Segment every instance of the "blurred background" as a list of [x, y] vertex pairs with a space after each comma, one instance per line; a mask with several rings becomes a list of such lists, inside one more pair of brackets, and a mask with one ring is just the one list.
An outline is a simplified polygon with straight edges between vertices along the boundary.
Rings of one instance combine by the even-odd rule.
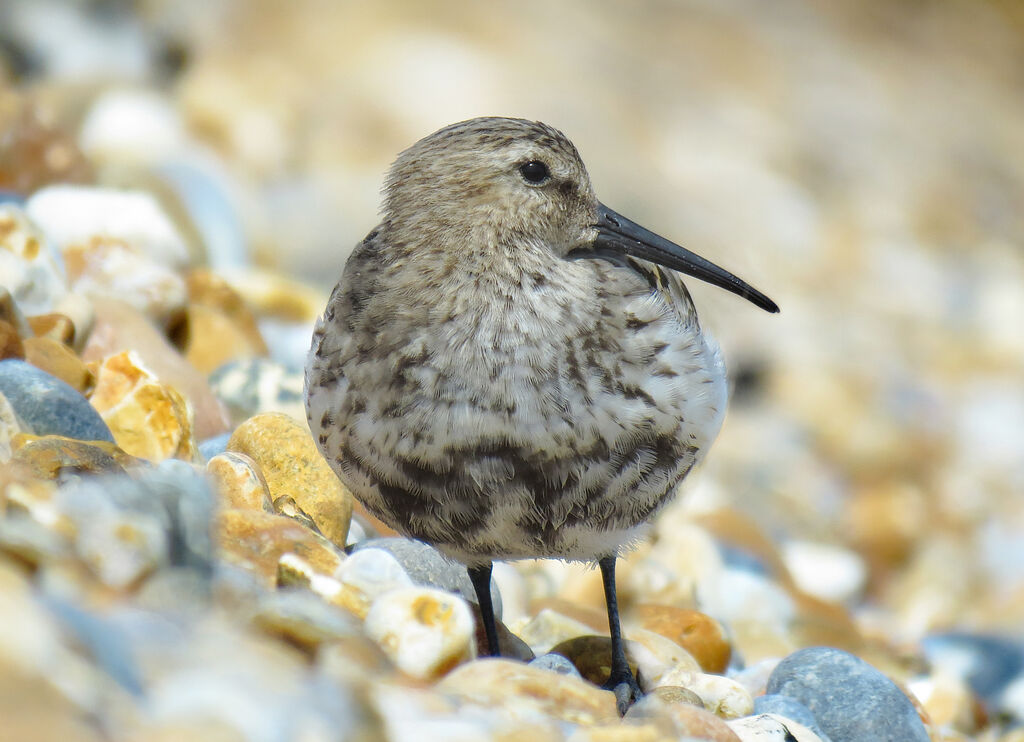
[[761, 533], [801, 583], [856, 607], [862, 623], [906, 640], [949, 627], [1019, 631], [1024, 615], [1024, 5], [1014, 0], [909, 1], [714, 0], [447, 2], [277, 2], [269, 0], [5, 0], [0, 6], [0, 190], [18, 200], [48, 183], [68, 181], [143, 188], [157, 194], [188, 238], [195, 261], [209, 264], [251, 295], [266, 281], [297, 280], [308, 300], [283, 321], [263, 323], [271, 354], [286, 364], [301, 365], [311, 323], [353, 245], [375, 226], [383, 174], [399, 150], [443, 125], [482, 114], [540, 119], [563, 130], [578, 145], [602, 201], [740, 275], [778, 301], [783, 313], [770, 317], [729, 294], [689, 281], [704, 325], [721, 341], [734, 386], [730, 415], [706, 465], [656, 535], [670, 541], [679, 514], [750, 546]]

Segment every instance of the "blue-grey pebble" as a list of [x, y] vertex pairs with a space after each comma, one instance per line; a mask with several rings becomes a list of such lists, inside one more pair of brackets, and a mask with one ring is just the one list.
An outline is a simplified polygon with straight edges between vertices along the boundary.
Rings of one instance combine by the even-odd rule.
[[218, 454], [226, 452], [228, 441], [230, 440], [232, 433], [228, 432], [202, 441], [198, 446], [199, 452], [204, 461], [208, 461]]
[[775, 694], [764, 694], [754, 699], [754, 715], [769, 713], [775, 714], [803, 725], [818, 735], [822, 742], [830, 742], [829, 738], [817, 723], [813, 713], [803, 704], [795, 699], [787, 696]]
[[0, 389], [18, 415], [36, 435], [58, 435], [85, 441], [99, 440], [114, 443], [114, 438], [106, 424], [84, 396], [65, 382], [21, 360], [7, 359], [0, 362]]
[[89, 477], [59, 491], [58, 496], [63, 511], [75, 522], [88, 520], [97, 512], [106, 512], [111, 507], [142, 516], [166, 533], [168, 553], [167, 559], [170, 566], [191, 568], [208, 577], [212, 574], [214, 551], [211, 531], [214, 512], [214, 498], [207, 479], [191, 465], [183, 461], [167, 460], [151, 470], [145, 470], [133, 476], [119, 475]]
[[888, 677], [856, 656], [838, 649], [826, 647], [813, 647], [800, 650], [783, 659], [769, 678], [766, 693], [784, 695], [800, 702], [812, 712], [820, 727], [831, 739], [846, 742], [929, 742], [930, 737], [912, 703]]
[[532, 666], [551, 671], [562, 675], [566, 675], [582, 679], [580, 672], [570, 660], [562, 655], [550, 652], [536, 658], [528, 663]]
[[991, 706], [998, 708], [1001, 700], [1001, 695], [1008, 685], [1024, 673], [1024, 649], [1019, 641], [991, 635], [971, 634], [964, 632], [948, 632], [927, 637], [922, 642], [922, 648], [927, 659], [935, 666], [951, 668], [958, 672], [976, 693]]
[[[367, 548], [378, 548], [388, 551], [405, 569], [414, 583], [421, 585], [435, 587], [459, 594], [468, 601], [476, 603], [477, 597], [465, 566], [447, 557], [430, 545], [408, 538], [392, 537], [371, 539], [359, 543], [352, 547], [352, 552]], [[491, 593], [495, 616], [500, 620], [502, 613], [502, 605], [500, 593], [492, 578]]]

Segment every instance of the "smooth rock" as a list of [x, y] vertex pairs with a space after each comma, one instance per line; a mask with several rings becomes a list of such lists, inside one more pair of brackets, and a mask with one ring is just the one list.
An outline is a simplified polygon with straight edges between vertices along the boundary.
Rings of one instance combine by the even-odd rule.
[[226, 412], [200, 372], [192, 367], [151, 323], [125, 303], [108, 299], [94, 300], [95, 325], [80, 356], [87, 362], [98, 361], [125, 351], [130, 351], [139, 357], [144, 365], [163, 383], [179, 391], [193, 408], [195, 424], [194, 433], [196, 439], [202, 440], [225, 432], [229, 427]]
[[222, 508], [248, 508], [273, 513], [273, 507], [268, 486], [255, 462], [246, 455], [233, 452], [225, 452], [215, 456], [207, 462], [206, 469]]
[[766, 694], [755, 697], [754, 702], [754, 714], [771, 714], [797, 722], [807, 728], [815, 734], [824, 742], [829, 742], [829, 738], [820, 728], [812, 712], [804, 705], [797, 700], [788, 696], [776, 694]]
[[678, 666], [662, 675], [659, 681], [659, 685], [684, 687], [692, 691], [701, 698], [704, 708], [720, 717], [729, 719], [750, 715], [754, 709], [754, 702], [749, 692], [737, 681], [721, 676], [692, 671], [683, 666]]
[[576, 637], [592, 634], [594, 630], [591, 626], [550, 609], [545, 608], [541, 610], [518, 630], [517, 635], [526, 642], [537, 655], [545, 654], [551, 651], [553, 647]]
[[187, 294], [184, 278], [174, 269], [160, 263], [148, 256], [138, 247], [124, 240], [108, 236], [93, 236], [86, 240], [65, 246], [63, 253], [70, 287], [75, 292], [94, 300], [104, 298], [123, 301], [162, 326], [185, 308]]
[[[608, 680], [611, 672], [611, 638], [602, 636], [584, 635], [564, 641], [552, 648], [551, 652], [563, 655], [571, 661], [585, 680], [600, 686]], [[637, 665], [634, 653], [634, 644], [627, 640], [625, 644], [626, 656], [632, 671], [636, 674]]]
[[90, 391], [95, 381], [94, 375], [81, 360], [65, 344], [49, 337], [31, 337], [24, 340], [25, 361], [63, 381], [80, 393], [85, 394]]
[[724, 673], [729, 664], [732, 650], [731, 644], [723, 626], [716, 620], [701, 612], [667, 605], [641, 604], [634, 607], [629, 614], [632, 621], [641, 627], [663, 635], [688, 651], [697, 661], [705, 672], [714, 673]]
[[89, 401], [109, 426], [119, 446], [130, 454], [153, 461], [161, 461], [171, 457], [192, 461], [198, 456], [193, 429], [193, 414], [185, 398], [172, 386], [162, 383], [135, 352], [122, 352], [104, 359], [97, 368], [95, 388]]
[[0, 361], [0, 390], [21, 419], [36, 435], [58, 435], [81, 440], [115, 441], [110, 429], [97, 412], [81, 394], [63, 381], [23, 361], [15, 360]]
[[727, 722], [729, 726], [742, 742], [824, 742], [820, 736], [805, 726], [795, 721], [773, 714], [765, 713], [760, 715], [731, 720]]
[[113, 443], [105, 441], [82, 441], [61, 436], [45, 436], [39, 437], [22, 435], [14, 437], [12, 462], [26, 467], [36, 478], [52, 480], [62, 479], [66, 476], [77, 476], [83, 474], [123, 473], [146, 466], [146, 462], [129, 455]]
[[18, 332], [10, 322], [0, 319], [0, 361], [8, 359], [25, 359], [25, 351], [22, 339]]
[[323, 459], [306, 427], [283, 414], [271, 413], [251, 418], [236, 428], [228, 444], [228, 450], [246, 454], [256, 461], [268, 484], [273, 501], [286, 494], [312, 519], [321, 533], [340, 548], [344, 548], [352, 507], [352, 496]]
[[188, 255], [186, 244], [171, 220], [153, 196], [141, 191], [125, 191], [107, 188], [63, 185], [55, 185], [36, 191], [27, 201], [25, 209], [29, 217], [63, 250], [72, 245], [85, 243], [97, 236], [119, 240], [136, 248], [143, 254], [162, 265], [173, 268], [183, 267], [187, 263]]
[[313, 567], [317, 573], [330, 576], [341, 566], [342, 558], [330, 542], [289, 518], [249, 509], [234, 509], [220, 511], [215, 525], [219, 550], [222, 559], [256, 576], [265, 587], [274, 588], [277, 582], [279, 560], [285, 553], [294, 553]]
[[213, 437], [206, 439], [199, 443], [198, 450], [202, 459], [208, 462], [215, 456], [225, 452], [231, 435], [230, 431]]
[[306, 419], [303, 395], [303, 373], [301, 369], [287, 366], [277, 361], [265, 358], [251, 358], [230, 361], [216, 369], [210, 376], [210, 383], [215, 392], [228, 408], [233, 420], [240, 422], [260, 413], [281, 412], [304, 424]]
[[202, 576], [210, 576], [213, 562], [213, 546], [211, 528], [214, 510], [214, 499], [208, 483], [203, 475], [184, 462], [163, 462], [156, 468], [138, 470], [134, 476], [120, 475], [88, 478], [58, 491], [57, 506], [77, 528], [76, 546], [81, 554], [88, 553], [99, 568], [122, 574], [125, 566], [111, 550], [115, 545], [131, 558], [143, 562], [150, 557], [156, 563], [192, 569]]
[[198, 304], [188, 304], [185, 309], [183, 325], [175, 333], [180, 338], [179, 342], [188, 361], [201, 372], [209, 374], [228, 362], [256, 357], [266, 353], [265, 345], [255, 345], [235, 323], [231, 318], [214, 308]]
[[[13, 453], [13, 440], [19, 434], [32, 433], [18, 416], [4, 394], [0, 391], [0, 464], [9, 461]], [[0, 501], [0, 512], [2, 512], [2, 501]]]
[[613, 694], [596, 688], [591, 684], [568, 675], [561, 675], [515, 661], [498, 659], [481, 659], [461, 666], [448, 674], [437, 686], [442, 692], [456, 696], [463, 702], [485, 708], [514, 703], [524, 714], [528, 712], [574, 724], [589, 726], [595, 724], [616, 722], [618, 718]]
[[19, 339], [32, 336], [31, 328], [21, 309], [6, 287], [0, 284], [0, 321], [7, 323], [10, 327], [9, 331]]
[[[198, 268], [190, 270], [186, 277], [190, 306], [205, 308], [214, 312], [226, 321], [238, 336], [236, 340], [244, 347], [248, 349], [247, 355], [254, 356], [267, 355], [267, 346], [260, 332], [256, 317], [245, 300], [224, 278], [208, 269]], [[226, 355], [222, 361], [230, 360]], [[217, 363], [210, 370], [221, 364]]]
[[993, 707], [998, 707], [1000, 697], [1010, 683], [1024, 674], [1024, 646], [1019, 640], [993, 635], [963, 633], [962, 631], [930, 635], [921, 641], [924, 653], [932, 665], [963, 678], [978, 695]]
[[361, 630], [360, 624], [352, 615], [326, 603], [312, 594], [296, 590], [283, 590], [264, 597], [260, 602], [252, 618], [254, 624], [265, 631], [279, 635], [307, 650], [314, 650], [325, 643], [358, 635]]
[[876, 740], [886, 742], [929, 742], [928, 733], [912, 703], [889, 678], [855, 656], [837, 649], [816, 647], [801, 650], [785, 658], [774, 671], [769, 681], [767, 691], [791, 697], [803, 703], [814, 715], [820, 727], [831, 739], [852, 742]]
[[[475, 591], [464, 566], [446, 557], [433, 547], [420, 541], [398, 537], [369, 539], [355, 546], [352, 553], [369, 548], [383, 549], [396, 558], [406, 571], [415, 584], [435, 587], [455, 593], [472, 603], [476, 603], [477, 599]], [[491, 584], [492, 602], [496, 618], [502, 618], [502, 601], [493, 578]]]
[[76, 337], [76, 328], [71, 318], [64, 314], [56, 312], [27, 317], [27, 321], [34, 336], [42, 338], [49, 338], [66, 345], [70, 346], [74, 344]]
[[51, 250], [42, 233], [17, 205], [0, 203], [0, 285], [9, 291], [21, 310], [27, 315], [36, 315], [51, 311], [67, 291], [65, 279], [56, 255]]
[[646, 690], [659, 685], [662, 677], [668, 672], [679, 669], [686, 669], [693, 672], [701, 672], [701, 667], [691, 654], [675, 642], [658, 633], [630, 625], [625, 631], [625, 636], [632, 644], [632, 653], [636, 663], [642, 689]]
[[739, 738], [730, 728], [725, 721], [699, 706], [693, 704], [691, 696], [673, 689], [660, 688], [640, 699], [627, 711], [623, 722], [630, 724], [655, 724], [661, 733], [660, 739], [686, 739], [693, 738], [718, 742], [740, 742]]
[[799, 589], [819, 599], [835, 603], [843, 603], [857, 599], [865, 588], [867, 579], [867, 567], [863, 559], [853, 551], [836, 545], [805, 541], [791, 540], [782, 545], [782, 558]]
[[[79, 149], [73, 136], [62, 126], [53, 121], [51, 116], [45, 114], [43, 106], [38, 105], [38, 95], [20, 95], [15, 92], [18, 86], [5, 85], [4, 106], [0, 110], [0, 133], [4, 146], [4, 156], [0, 164], [0, 192], [19, 194], [25, 196], [50, 183], [89, 182], [93, 177], [92, 167]], [[12, 40], [21, 34], [15, 31]]]
[[582, 676], [573, 663], [565, 656], [557, 653], [549, 652], [534, 659], [528, 663], [530, 666], [556, 673], [562, 675], [578, 678], [582, 680]]
[[365, 630], [368, 636], [378, 644], [401, 671], [413, 677], [423, 679], [439, 677], [458, 665], [475, 657], [475, 643], [473, 639], [473, 618], [467, 603], [456, 595], [432, 588], [413, 586], [389, 591], [378, 597], [366, 615]]
[[[514, 659], [524, 662], [530, 662], [535, 658], [535, 654], [528, 645], [508, 628], [501, 620], [495, 619], [495, 625], [498, 641], [498, 656], [505, 658]], [[478, 657], [489, 656], [490, 648], [480, 608], [476, 603], [470, 602], [469, 604], [474, 616], [474, 633]]]
[[382, 549], [368, 548], [352, 552], [334, 574], [344, 588], [338, 598], [345, 607], [361, 618], [365, 618], [372, 603], [387, 592], [400, 588], [412, 587], [414, 583], [404, 568], [392, 554]]
[[70, 291], [58, 303], [53, 314], [55, 324], [60, 327], [55, 332], [68, 333], [65, 324], [60, 318], [65, 317], [71, 322], [71, 338], [66, 341], [63, 336], [55, 338], [64, 342], [68, 342], [75, 351], [81, 354], [87, 341], [90, 337], [96, 321], [96, 313], [93, 301], [84, 295]]

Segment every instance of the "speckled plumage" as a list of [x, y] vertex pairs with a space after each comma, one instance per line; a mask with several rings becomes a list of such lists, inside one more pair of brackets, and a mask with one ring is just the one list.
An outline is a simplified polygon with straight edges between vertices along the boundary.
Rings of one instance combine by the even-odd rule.
[[[358, 499], [394, 529], [430, 543], [468, 564], [532, 556], [590, 560], [617, 553], [670, 497], [681, 480], [706, 451], [721, 425], [726, 395], [725, 374], [717, 347], [700, 327], [691, 300], [677, 274], [643, 260], [569, 259], [571, 253], [593, 239], [598, 203], [576, 149], [562, 134], [542, 124], [510, 119], [479, 119], [442, 129], [400, 155], [388, 176], [383, 221], [353, 252], [315, 332], [306, 374], [308, 420], [324, 456]], [[550, 182], [542, 187], [525, 184], [516, 169], [521, 162], [541, 159], [551, 168]]]

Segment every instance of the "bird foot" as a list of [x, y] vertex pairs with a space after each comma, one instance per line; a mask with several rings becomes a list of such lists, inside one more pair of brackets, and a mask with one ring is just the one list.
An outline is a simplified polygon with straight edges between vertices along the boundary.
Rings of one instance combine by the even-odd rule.
[[612, 691], [615, 696], [617, 709], [620, 716], [624, 716], [627, 711], [643, 694], [636, 679], [630, 670], [623, 672], [613, 672], [607, 681], [602, 685], [602, 689]]

